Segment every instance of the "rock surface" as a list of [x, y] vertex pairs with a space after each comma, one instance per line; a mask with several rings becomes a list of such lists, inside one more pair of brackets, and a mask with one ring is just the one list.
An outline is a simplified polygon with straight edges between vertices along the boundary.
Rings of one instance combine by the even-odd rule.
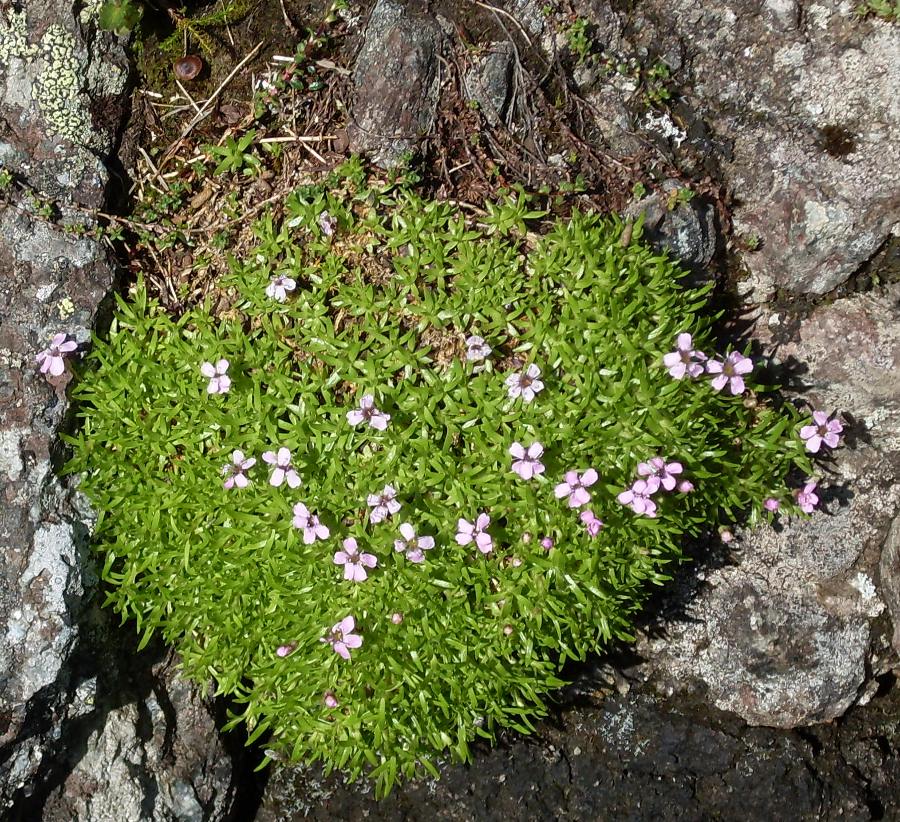
[[477, 58], [467, 71], [464, 82], [468, 98], [476, 103], [489, 123], [494, 126], [508, 122], [514, 56], [513, 45], [507, 40], [489, 44], [485, 54]]
[[296, 820], [392, 820], [430, 819], [452, 822], [475, 820], [560, 820], [743, 819], [752, 821], [841, 819], [859, 821], [873, 819], [894, 801], [893, 786], [900, 775], [900, 740], [895, 719], [899, 706], [882, 702], [849, 719], [861, 741], [843, 748], [827, 726], [804, 735], [743, 728], [712, 712], [681, 712], [648, 695], [632, 694], [603, 698], [594, 706], [571, 709], [542, 724], [535, 738], [513, 738], [493, 749], [478, 752], [475, 765], [444, 767], [442, 780], [402, 784], [385, 801], [375, 801], [368, 786], [344, 786], [337, 778], [324, 779], [313, 769], [284, 769], [273, 774], [257, 822], [292, 822]]
[[738, 232], [761, 239], [761, 249], [745, 259], [756, 280], [758, 298], [767, 298], [777, 287], [798, 294], [824, 294], [842, 283], [879, 249], [900, 219], [900, 196], [896, 183], [900, 169], [900, 144], [894, 137], [900, 125], [900, 110], [895, 101], [900, 80], [900, 28], [883, 21], [859, 19], [850, 2], [769, 2], [762, 5], [730, 0], [711, 6], [695, 0], [641, 4], [628, 22], [633, 47], [665, 55], [669, 64], [682, 62], [685, 96], [714, 133], [719, 146], [722, 181], [735, 196], [734, 222]]
[[670, 205], [668, 198], [677, 195], [678, 188], [676, 183], [667, 195], [657, 195], [644, 198], [628, 210], [630, 216], [636, 217], [642, 213], [644, 217], [644, 239], [655, 247], [666, 252], [681, 261], [695, 276], [708, 276], [708, 267], [717, 252], [718, 240], [714, 206], [695, 197], [686, 202], [673, 201]]
[[396, 166], [430, 129], [436, 113], [440, 84], [438, 56], [443, 44], [443, 34], [436, 18], [423, 9], [422, 4], [406, 0], [378, 0], [370, 16], [363, 45], [358, 55], [353, 76], [354, 96], [348, 133], [351, 150], [369, 154], [373, 162], [386, 168]]
[[154, 665], [154, 655], [135, 655], [132, 629], [118, 630], [114, 616], [97, 610], [97, 579], [87, 550], [90, 520], [55, 474], [62, 457], [56, 433], [67, 424], [70, 370], [49, 379], [38, 372], [35, 357], [56, 333], [65, 333], [83, 349], [113, 281], [113, 269], [101, 242], [81, 235], [94, 224], [89, 212], [104, 203], [108, 175], [100, 158], [112, 148], [124, 102], [127, 63], [121, 45], [96, 27], [94, 3], [76, 17], [71, 2], [36, 0], [0, 9], [0, 163], [15, 179], [0, 201], [0, 551], [5, 560], [0, 578], [0, 807], [3, 818], [27, 820], [174, 820], [223, 818], [232, 801], [232, 762], [219, 740], [211, 705], [178, 681], [172, 666]]

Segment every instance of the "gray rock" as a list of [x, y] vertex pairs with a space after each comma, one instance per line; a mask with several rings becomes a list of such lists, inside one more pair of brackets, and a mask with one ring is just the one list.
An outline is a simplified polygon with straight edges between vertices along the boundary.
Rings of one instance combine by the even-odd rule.
[[[89, 4], [77, 19], [71, 2], [33, 0], [0, 9], [0, 163], [16, 175], [16, 183], [0, 208], [0, 552], [4, 559], [0, 582], [0, 816], [14, 818], [82, 821], [222, 819], [232, 803], [231, 761], [218, 738], [212, 706], [178, 679], [173, 665], [153, 667], [153, 654], [135, 655], [132, 629], [120, 629], [114, 616], [98, 609], [97, 577], [87, 551], [91, 518], [56, 475], [59, 454], [56, 435], [67, 419], [70, 370], [50, 379], [39, 373], [34, 357], [57, 332], [86, 345], [99, 307], [113, 283], [113, 268], [100, 241], [68, 231], [65, 225], [92, 228], [91, 210], [104, 203], [108, 175], [99, 157], [112, 147], [123, 105], [126, 62], [121, 44], [96, 26], [97, 3]], [[53, 205], [54, 218], [42, 217], [32, 198]], [[92, 111], [106, 114], [96, 126]]]
[[714, 7], [692, 0], [643, 5], [648, 17], [659, 14], [657, 33], [683, 44], [695, 80], [690, 92], [719, 138], [732, 144], [730, 156], [723, 157], [722, 170], [727, 187], [735, 196], [734, 226], [740, 233], [761, 237], [762, 248], [744, 260], [756, 279], [758, 297], [764, 298], [778, 287], [795, 293], [824, 294], [843, 282], [880, 247], [900, 217], [900, 192], [896, 184], [900, 168], [900, 143], [894, 138], [900, 126], [900, 109], [895, 100], [900, 83], [900, 29], [883, 21], [858, 19], [848, 5], [769, 2], [760, 7], [741, 0], [729, 0]]
[[[372, 822], [427, 819], [443, 822], [498, 822], [502, 820], [675, 820], [738, 819], [757, 822], [785, 819], [812, 822], [828, 818], [866, 822], [874, 817], [867, 806], [894, 802], [900, 738], [894, 712], [882, 720], [852, 717], [855, 768], [842, 758], [840, 741], [831, 737], [827, 726], [801, 733], [740, 727], [706, 708], [675, 708], [650, 695], [632, 692], [627, 695], [597, 695], [558, 712], [539, 726], [536, 736], [525, 738], [510, 734], [500, 746], [478, 750], [473, 766], [443, 765], [439, 781], [428, 778], [401, 783], [387, 799], [375, 800], [368, 784], [346, 785], [333, 775], [325, 779], [315, 768], [282, 768], [272, 775], [256, 822], [368, 819]], [[867, 716], [878, 716], [871, 707]]]
[[353, 74], [354, 93], [348, 134], [351, 150], [370, 154], [374, 163], [386, 168], [396, 166], [405, 154], [415, 148], [430, 129], [435, 117], [440, 88], [438, 57], [444, 44], [444, 37], [437, 19], [421, 9], [421, 4], [408, 0], [379, 0], [372, 11]]
[[[676, 73], [680, 97], [676, 119], [651, 111], [637, 119], [637, 129], [659, 146], [659, 136], [666, 137], [661, 149], [687, 171], [701, 168], [717, 177], [733, 196], [735, 232], [761, 239], [761, 249], [745, 257], [758, 303], [766, 300], [778, 289], [799, 294], [824, 295], [846, 280], [879, 249], [900, 220], [900, 142], [896, 138], [900, 122], [895, 90], [900, 86], [900, 28], [885, 21], [858, 19], [850, 4], [799, 3], [794, 0], [771, 0], [763, 4], [732, 0], [711, 5], [700, 0], [650, 0], [635, 7], [627, 17], [606, 0], [582, 0], [578, 11], [595, 26], [606, 52], [616, 59], [637, 59], [647, 68], [658, 56]], [[619, 90], [610, 79], [600, 94], [588, 94], [599, 130], [614, 153], [628, 152], [627, 110], [638, 102], [627, 90]]]
[[490, 125], [496, 125], [509, 122], [512, 77], [514, 62], [514, 52], [512, 44], [508, 42], [491, 43], [485, 54], [475, 59], [466, 74], [464, 80], [466, 93], [469, 99], [476, 102]]
[[716, 254], [718, 242], [714, 205], [696, 197], [686, 202], [679, 202], [672, 209], [668, 207], [666, 195], [658, 195], [645, 198], [628, 209], [628, 214], [633, 217], [644, 214], [644, 238], [657, 248], [666, 251], [679, 260], [693, 272], [703, 272]]
[[895, 307], [900, 287], [894, 286], [883, 295], [864, 294], [819, 307], [799, 326], [799, 341], [779, 342], [772, 314], [761, 316], [757, 335], [784, 366], [807, 368], [793, 382], [813, 408], [844, 411], [859, 423], [847, 429], [851, 445], [835, 452], [833, 469], [821, 479], [823, 509], [808, 520], [787, 520], [779, 530], [764, 528], [741, 533], [736, 562], [707, 572], [703, 586], [689, 599], [686, 615], [664, 622], [661, 636], [643, 641], [642, 652], [650, 660], [661, 688], [668, 692], [692, 690], [701, 684], [716, 707], [734, 712], [752, 724], [790, 727], [824, 721], [840, 716], [860, 696], [869, 668], [877, 673], [893, 665], [874, 622], [889, 604], [896, 624], [900, 569], [890, 558], [896, 551], [896, 528], [890, 529], [900, 507], [900, 334]]
[[231, 761], [218, 746], [215, 725], [207, 705], [194, 688], [178, 680], [174, 657], [152, 668], [154, 687], [149, 693], [125, 693], [130, 699], [97, 690], [96, 679], [83, 682], [76, 691], [73, 704], [83, 718], [83, 754], [64, 750], [65, 778], [43, 801], [42, 822], [129, 820], [161, 822], [199, 822], [226, 817], [234, 793]]
[[530, 35], [535, 36], [541, 35], [545, 28], [545, 16], [542, 10], [546, 4], [538, 0], [510, 0], [508, 6], [509, 10], [516, 19]]

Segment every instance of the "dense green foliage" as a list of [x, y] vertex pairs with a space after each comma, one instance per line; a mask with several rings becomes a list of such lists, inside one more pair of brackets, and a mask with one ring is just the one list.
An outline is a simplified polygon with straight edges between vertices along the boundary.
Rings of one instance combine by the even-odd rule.
[[[560, 680], [560, 667], [614, 638], [626, 638], [649, 585], [662, 583], [687, 534], [701, 535], [758, 510], [764, 496], [781, 495], [792, 464], [809, 472], [794, 414], [711, 389], [708, 379], [673, 379], [661, 361], [683, 331], [712, 355], [702, 293], [681, 291], [676, 267], [638, 242], [621, 243], [622, 225], [617, 220], [578, 212], [529, 234], [538, 217], [523, 195], [513, 195], [470, 220], [451, 204], [425, 201], [398, 186], [369, 184], [353, 165], [321, 185], [299, 189], [284, 202], [284, 214], [258, 220], [256, 249], [233, 262], [227, 311], [193, 310], [174, 320], [149, 301], [141, 285], [120, 306], [108, 339], [97, 341], [77, 393], [84, 423], [71, 465], [99, 513], [97, 540], [111, 602], [148, 637], [157, 630], [179, 648], [187, 674], [236, 697], [254, 737], [271, 730], [270, 747], [296, 760], [321, 759], [354, 775], [370, 765], [382, 793], [402, 774], [430, 771], [443, 751], [466, 759], [471, 741], [504, 726], [527, 730]], [[655, 456], [678, 460], [694, 490], [657, 494], [658, 516], [640, 516], [615, 498], [636, 479], [636, 465]], [[606, 525], [592, 538], [575, 510], [553, 493], [566, 470], [598, 470], [589, 507]], [[348, 536], [378, 559], [363, 582], [348, 581], [332, 558]], [[544, 444], [545, 473], [527, 481], [512, 473], [512, 442]], [[303, 485], [272, 487], [261, 453], [287, 447]], [[488, 512], [493, 550], [487, 554], [455, 540], [458, 519], [472, 520]], [[505, 378], [530, 364], [539, 366], [544, 387], [531, 402], [509, 398]], [[401, 522], [437, 542], [418, 564], [393, 548]], [[363, 643], [344, 660], [323, 638], [350, 614]], [[236, 449], [257, 460], [245, 488], [224, 489], [222, 471]], [[306, 545], [291, 510], [302, 502], [321, 517], [331, 536]], [[367, 393], [391, 420], [385, 430], [349, 423], [347, 416]], [[401, 511], [373, 523], [366, 497], [394, 485]], [[208, 393], [201, 363], [228, 359], [228, 393]], [[464, 339], [479, 334], [494, 350], [484, 363], [467, 361]], [[296, 279], [296, 289], [279, 303], [265, 292], [278, 273]]]

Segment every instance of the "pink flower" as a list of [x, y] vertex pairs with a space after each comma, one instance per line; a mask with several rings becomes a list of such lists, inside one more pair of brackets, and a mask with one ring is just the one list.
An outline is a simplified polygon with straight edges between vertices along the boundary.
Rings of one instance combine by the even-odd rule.
[[343, 540], [343, 550], [334, 553], [333, 564], [344, 566], [344, 579], [359, 582], [366, 580], [368, 575], [366, 569], [376, 567], [377, 559], [374, 555], [360, 552], [355, 539], [351, 537]]
[[276, 655], [281, 658], [283, 658], [291, 654], [296, 648], [296, 643], [290, 643], [279, 646], [276, 650]]
[[351, 658], [349, 650], [361, 647], [363, 641], [361, 636], [352, 633], [355, 628], [355, 620], [353, 616], [347, 616], [340, 622], [334, 625], [328, 635], [319, 640], [324, 643], [329, 644], [337, 654], [347, 661]]
[[473, 335], [466, 339], [467, 352], [466, 359], [471, 362], [478, 362], [483, 361], [489, 357], [492, 352], [492, 348], [488, 345], [482, 337]]
[[333, 709], [339, 707], [339, 702], [335, 695], [332, 691], [326, 691], [323, 696], [323, 702], [326, 707]]
[[586, 509], [580, 513], [580, 518], [586, 527], [588, 535], [592, 538], [597, 536], [603, 526], [603, 522], [590, 510]]
[[544, 536], [540, 541], [541, 547], [548, 551], [554, 547], [554, 541], [552, 538]]
[[293, 506], [293, 527], [303, 530], [303, 540], [304, 544], [311, 545], [318, 539], [326, 539], [330, 536], [330, 532], [329, 528], [321, 523], [319, 517], [311, 513], [307, 507], [302, 503], [298, 503]]
[[490, 517], [485, 513], [480, 513], [473, 524], [462, 518], [458, 520], [456, 540], [459, 545], [464, 546], [474, 541], [479, 551], [484, 554], [490, 553], [493, 548], [492, 538], [486, 531], [490, 523]]
[[716, 375], [711, 382], [712, 388], [716, 391], [722, 390], [726, 384], [730, 384], [731, 395], [737, 395], [743, 393], [745, 386], [742, 375], [749, 374], [753, 369], [752, 361], [748, 357], [744, 357], [740, 352], [733, 351], [727, 355], [723, 362], [712, 360], [707, 363], [706, 367], [707, 373]]
[[432, 549], [435, 544], [434, 538], [430, 536], [426, 536], [418, 537], [413, 527], [410, 523], [402, 523], [399, 528], [401, 534], [403, 538], [394, 541], [394, 547], [396, 552], [404, 552], [407, 559], [414, 563], [419, 563], [423, 562], [425, 558], [424, 551]]
[[395, 612], [390, 617], [392, 624], [397, 625], [401, 624], [403, 622], [404, 618], [403, 614], [399, 612]]
[[277, 453], [271, 451], [267, 451], [262, 454], [263, 461], [271, 465], [275, 466], [269, 481], [271, 486], [278, 487], [286, 480], [289, 487], [293, 489], [299, 487], [302, 481], [292, 464], [290, 451], [284, 447], [280, 447]]
[[763, 506], [767, 511], [772, 512], [778, 511], [780, 507], [780, 502], [776, 498], [770, 497], [764, 500]]
[[814, 493], [817, 486], [817, 482], [813, 480], [808, 480], [802, 490], [795, 491], [796, 500], [802, 511], [806, 513], [812, 513], [819, 502], [819, 497]]
[[731, 543], [734, 539], [733, 532], [729, 529], [724, 527], [719, 530], [721, 541], [726, 544]]
[[396, 499], [396, 491], [392, 485], [386, 485], [380, 494], [370, 494], [367, 498], [367, 503], [372, 509], [369, 520], [373, 523], [379, 523], [388, 517], [400, 511], [401, 505]]
[[374, 404], [374, 399], [373, 395], [366, 395], [361, 398], [359, 408], [346, 413], [347, 420], [351, 425], [356, 426], [365, 421], [373, 428], [380, 431], [384, 431], [387, 427], [391, 417], [387, 414], [377, 409]]
[[541, 372], [537, 365], [532, 363], [522, 372], [510, 375], [506, 378], [505, 383], [508, 389], [508, 396], [512, 399], [522, 397], [523, 401], [530, 402], [535, 398], [536, 394], [544, 388], [544, 383], [540, 380]]
[[568, 471], [564, 476], [564, 482], [557, 485], [554, 490], [555, 497], [560, 500], [568, 495], [568, 506], [574, 509], [589, 503], [592, 495], [585, 489], [594, 484], [598, 478], [597, 472], [591, 468], [579, 475], [577, 471]]
[[823, 443], [830, 448], [834, 448], [838, 446], [843, 427], [840, 421], [836, 419], [829, 420], [827, 414], [822, 411], [814, 411], [813, 416], [813, 424], [804, 426], [800, 429], [800, 436], [806, 443], [806, 450], [812, 453], [818, 453]]
[[227, 371], [229, 367], [229, 361], [225, 359], [221, 359], [214, 365], [208, 362], [204, 362], [201, 367], [201, 374], [210, 380], [206, 389], [208, 394], [223, 394], [229, 391], [231, 384], [231, 380], [227, 375]]
[[266, 295], [280, 303], [286, 302], [288, 292], [294, 291], [296, 287], [296, 281], [285, 275], [274, 275], [271, 279], [269, 284], [266, 289]]
[[679, 493], [688, 493], [692, 492], [695, 488], [694, 484], [688, 480], [683, 480], [678, 484], [677, 489]]
[[528, 480], [545, 472], [545, 466], [539, 461], [544, 449], [541, 443], [535, 442], [526, 449], [518, 442], [514, 442], [509, 449], [509, 453], [515, 458], [512, 464], [512, 469], [522, 480]]
[[635, 513], [645, 515], [652, 518], [656, 516], [656, 505], [651, 498], [651, 494], [659, 487], [653, 488], [648, 481], [642, 480], [636, 480], [630, 488], [618, 494], [617, 499], [620, 503], [631, 507]]
[[40, 366], [39, 371], [43, 374], [49, 374], [54, 377], [61, 375], [65, 369], [64, 356], [76, 350], [77, 342], [68, 340], [66, 333], [58, 333], [52, 339], [48, 347], [36, 355], [36, 361]]
[[668, 369], [670, 375], [677, 379], [682, 379], [687, 375], [694, 378], [700, 376], [703, 372], [703, 367], [701, 363], [707, 361], [707, 356], [703, 353], [692, 348], [692, 336], [687, 333], [679, 333], [676, 339], [676, 351], [666, 354], [663, 358], [663, 363]]
[[664, 459], [659, 457], [655, 457], [646, 462], [639, 463], [637, 469], [638, 476], [647, 477], [647, 484], [653, 494], [661, 485], [666, 491], [671, 491], [676, 487], [677, 479], [675, 475], [683, 473], [683, 466], [677, 462], [666, 463]]
[[328, 211], [323, 211], [320, 215], [318, 221], [319, 226], [322, 232], [326, 237], [330, 237], [334, 235], [338, 222], [336, 218], [330, 215]]
[[246, 488], [250, 481], [243, 473], [254, 466], [256, 462], [256, 458], [246, 458], [243, 452], [239, 450], [234, 450], [232, 456], [232, 462], [223, 466], [221, 473], [227, 476], [223, 483], [224, 489], [229, 490], [234, 487], [241, 488]]

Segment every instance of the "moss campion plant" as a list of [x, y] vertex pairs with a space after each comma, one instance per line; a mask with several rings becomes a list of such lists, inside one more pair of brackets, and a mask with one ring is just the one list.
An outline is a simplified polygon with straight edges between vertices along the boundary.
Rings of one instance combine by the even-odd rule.
[[579, 211], [533, 235], [526, 227], [541, 217], [520, 193], [467, 220], [451, 203], [425, 201], [399, 186], [369, 183], [352, 163], [321, 186], [301, 188], [255, 225], [256, 249], [231, 264], [229, 307], [168, 316], [137, 286], [120, 308], [107, 340], [97, 341], [77, 392], [84, 424], [71, 465], [100, 515], [95, 532], [111, 603], [147, 637], [157, 630], [179, 649], [187, 674], [234, 697], [254, 740], [266, 732], [272, 756], [299, 761], [321, 760], [354, 776], [369, 769], [383, 795], [400, 775], [430, 772], [447, 752], [466, 760], [474, 738], [492, 739], [499, 726], [529, 731], [560, 679], [561, 666], [615, 639], [626, 639], [649, 586], [664, 582], [686, 536], [706, 535], [744, 515], [772, 517], [773, 506], [797, 510], [787, 478], [811, 473], [798, 412], [754, 402], [753, 363], [740, 352], [713, 353], [702, 292], [680, 290], [675, 265], [634, 240], [624, 248], [618, 221]]

